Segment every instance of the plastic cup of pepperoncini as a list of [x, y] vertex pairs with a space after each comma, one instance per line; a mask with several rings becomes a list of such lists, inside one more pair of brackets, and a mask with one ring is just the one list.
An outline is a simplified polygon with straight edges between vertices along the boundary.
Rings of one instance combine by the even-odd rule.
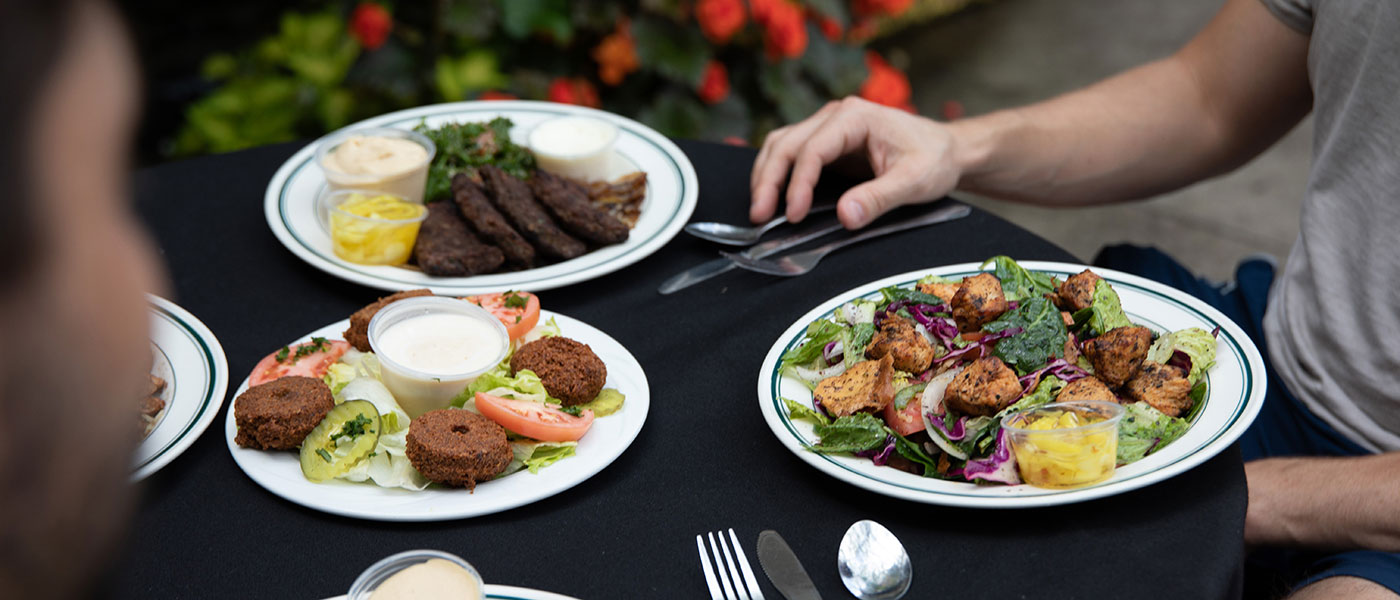
[[1117, 403], [1097, 401], [1074, 401], [1050, 403], [1015, 413], [1005, 418], [1002, 425], [1008, 436], [1022, 480], [1031, 486], [1059, 489], [1088, 486], [1110, 478], [1115, 471], [1119, 424], [1125, 409]]
[[403, 265], [411, 256], [421, 224], [427, 217], [427, 207], [420, 203], [409, 201], [400, 196], [367, 190], [332, 190], [323, 197], [323, 213], [326, 217], [334, 253], [340, 258], [353, 263], [367, 265]]

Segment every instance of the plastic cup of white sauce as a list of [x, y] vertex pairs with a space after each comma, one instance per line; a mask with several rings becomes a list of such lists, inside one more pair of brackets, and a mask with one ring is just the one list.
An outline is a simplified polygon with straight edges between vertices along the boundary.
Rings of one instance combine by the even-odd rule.
[[466, 301], [452, 298], [426, 296], [399, 300], [381, 309], [368, 324], [368, 338], [372, 349], [379, 359], [384, 383], [411, 419], [432, 410], [444, 408], [470, 384], [505, 358], [509, 345], [508, 333], [500, 321], [482, 308]]
[[347, 596], [348, 600], [394, 600], [409, 597], [419, 600], [435, 598], [450, 598], [466, 600], [481, 599], [484, 595], [484, 586], [481, 576], [473, 566], [456, 555], [434, 550], [410, 550], [384, 558], [365, 570], [354, 582]]
[[414, 131], [389, 127], [347, 129], [328, 136], [317, 148], [315, 158], [332, 190], [351, 189], [377, 191], [402, 197], [412, 202], [423, 203], [429, 167], [437, 151], [435, 144], [427, 137]]
[[528, 144], [535, 157], [539, 168], [561, 176], [582, 180], [607, 180], [610, 175], [612, 152], [619, 134], [617, 127], [611, 123], [595, 118], [579, 116], [566, 116], [547, 120], [538, 124], [528, 135]]

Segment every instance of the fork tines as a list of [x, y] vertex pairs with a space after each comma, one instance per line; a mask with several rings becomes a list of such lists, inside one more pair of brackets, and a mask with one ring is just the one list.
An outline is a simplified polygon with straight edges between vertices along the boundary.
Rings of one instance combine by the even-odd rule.
[[703, 571], [713, 600], [765, 600], [750, 564], [732, 528], [728, 532], [728, 541], [723, 532], [712, 532], [708, 534], [710, 550], [707, 554], [705, 540], [706, 535], [697, 535], [696, 540]]

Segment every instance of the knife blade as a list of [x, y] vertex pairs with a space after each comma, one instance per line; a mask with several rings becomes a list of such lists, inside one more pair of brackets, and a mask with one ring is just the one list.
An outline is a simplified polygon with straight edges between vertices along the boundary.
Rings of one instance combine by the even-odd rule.
[[820, 600], [821, 596], [817, 591], [813, 582], [796, 556], [779, 533], [772, 530], [764, 530], [759, 535], [757, 545], [758, 556], [761, 567], [772, 583], [787, 600]]
[[[832, 222], [780, 238], [758, 244], [738, 254], [757, 259], [766, 257], [840, 230], [844, 227], [838, 222]], [[681, 290], [734, 269], [736, 264], [730, 259], [721, 257], [690, 268], [672, 277], [659, 286], [658, 292], [665, 295]]]

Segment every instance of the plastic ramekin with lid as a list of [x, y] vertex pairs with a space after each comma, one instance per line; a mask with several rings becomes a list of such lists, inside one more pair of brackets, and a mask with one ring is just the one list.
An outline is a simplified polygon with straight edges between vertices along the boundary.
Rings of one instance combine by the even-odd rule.
[[612, 155], [619, 133], [617, 126], [605, 120], [583, 116], [565, 116], [542, 121], [531, 130], [527, 137], [528, 145], [540, 168], [555, 174], [585, 181], [607, 179], [610, 174]]
[[1108, 479], [1115, 472], [1119, 425], [1125, 409], [1117, 403], [1098, 401], [1070, 401], [1049, 403], [1008, 415], [1002, 422], [1002, 428], [1007, 434], [1022, 480], [1029, 485], [1047, 488], [1071, 488], [1085, 486]]
[[[380, 363], [383, 382], [407, 414], [413, 418], [430, 411], [447, 407], [452, 400], [480, 376], [500, 363], [507, 355], [510, 345], [508, 332], [500, 320], [481, 307], [461, 299], [432, 296], [423, 296], [403, 299], [389, 304], [377, 312], [368, 325], [368, 340]], [[408, 364], [411, 353], [403, 350], [403, 336], [396, 333], [394, 343], [387, 343], [386, 333], [417, 318], [432, 315], [459, 315], [474, 321], [473, 329], [480, 334], [478, 341], [472, 341], [473, 356], [482, 356], [481, 367], [448, 372], [443, 369], [429, 369]], [[424, 347], [443, 337], [442, 331], [430, 331], [421, 335]], [[453, 341], [464, 341], [453, 336]]]
[[[315, 157], [317, 165], [321, 168], [331, 189], [355, 189], [379, 191], [402, 197], [413, 202], [423, 202], [429, 167], [437, 151], [435, 144], [428, 137], [411, 130], [387, 127], [344, 130], [330, 135], [317, 148]], [[347, 172], [328, 165], [327, 157], [337, 151], [346, 142], [358, 137], [369, 138], [387, 138], [395, 140], [407, 140], [422, 147], [426, 152], [426, 156], [403, 167], [385, 172], [373, 172], [365, 173]]]
[[410, 567], [422, 564], [434, 559], [444, 560], [466, 571], [476, 585], [477, 599], [484, 598], [484, 583], [478, 571], [469, 563], [456, 555], [436, 550], [419, 549], [407, 551], [392, 555], [377, 562], [362, 572], [352, 585], [347, 596], [347, 600], [370, 600], [377, 588], [392, 576]]

